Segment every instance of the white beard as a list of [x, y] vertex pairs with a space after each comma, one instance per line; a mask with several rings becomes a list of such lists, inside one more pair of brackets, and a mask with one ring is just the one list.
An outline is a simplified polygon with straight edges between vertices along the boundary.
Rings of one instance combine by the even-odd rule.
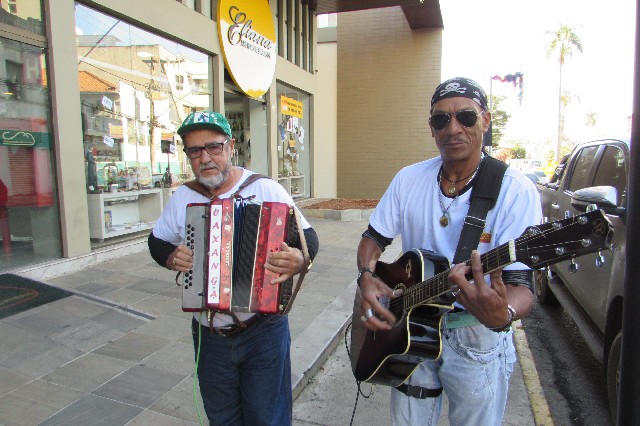
[[198, 181], [203, 185], [208, 188], [212, 189], [216, 189], [220, 187], [228, 178], [230, 174], [230, 168], [227, 168], [223, 171], [218, 168], [219, 172], [217, 175], [213, 176], [206, 177], [202, 176], [203, 175], [198, 176]]

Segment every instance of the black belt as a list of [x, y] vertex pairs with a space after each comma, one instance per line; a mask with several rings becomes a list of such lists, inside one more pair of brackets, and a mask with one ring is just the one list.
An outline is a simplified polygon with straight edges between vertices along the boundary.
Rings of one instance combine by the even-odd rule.
[[443, 388], [434, 389], [430, 389], [419, 386], [408, 385], [406, 384], [402, 384], [398, 386], [397, 385], [396, 389], [408, 396], [420, 399], [432, 398], [437, 397], [443, 392]]
[[221, 336], [230, 338], [236, 336], [249, 327], [254, 324], [258, 322], [261, 318], [261, 314], [256, 314], [247, 320], [239, 323], [223, 327], [212, 328], [199, 325], [204, 329], [209, 329], [210, 332], [211, 329]]

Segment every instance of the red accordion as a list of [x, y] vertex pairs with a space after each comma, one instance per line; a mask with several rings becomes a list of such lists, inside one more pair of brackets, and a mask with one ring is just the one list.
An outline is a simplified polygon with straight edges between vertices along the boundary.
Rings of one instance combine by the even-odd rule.
[[278, 275], [264, 268], [268, 254], [280, 250], [282, 241], [290, 246], [298, 245], [301, 238], [298, 219], [293, 207], [282, 202], [259, 202], [241, 198], [228, 198], [207, 203], [189, 204], [186, 210], [186, 244], [193, 252], [193, 268], [183, 276], [182, 310], [193, 312], [207, 310], [226, 312], [248, 312], [268, 314], [286, 314], [290, 308], [298, 288], [294, 290], [292, 278], [278, 284], [270, 284]]

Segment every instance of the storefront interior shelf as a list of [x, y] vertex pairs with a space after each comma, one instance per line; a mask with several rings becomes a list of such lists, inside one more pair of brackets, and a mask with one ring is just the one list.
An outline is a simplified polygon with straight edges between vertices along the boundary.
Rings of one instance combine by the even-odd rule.
[[293, 198], [301, 197], [305, 196], [305, 175], [293, 175], [291, 176], [279, 176], [278, 181]]
[[146, 189], [148, 190], [93, 194], [87, 194], [88, 201], [90, 232], [90, 237], [101, 240], [125, 234], [153, 228], [162, 211], [163, 198], [161, 189]]

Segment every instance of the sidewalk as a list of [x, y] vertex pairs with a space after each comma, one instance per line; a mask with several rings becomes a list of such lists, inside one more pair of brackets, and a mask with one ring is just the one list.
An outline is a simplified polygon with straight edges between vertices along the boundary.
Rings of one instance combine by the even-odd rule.
[[[178, 425], [198, 424], [194, 395], [202, 412], [198, 389], [194, 389], [194, 363], [190, 326], [191, 314], [182, 312], [180, 307], [181, 289], [175, 285], [175, 273], [158, 266], [148, 254], [145, 241], [110, 248], [78, 259], [64, 259], [48, 265], [14, 272], [74, 291], [73, 296], [0, 320], [0, 425]], [[367, 221], [351, 222], [312, 217], [307, 217], [319, 235], [321, 249], [298, 295], [289, 317], [292, 339], [292, 370], [295, 424], [340, 425], [349, 424], [356, 388], [348, 369], [338, 378], [349, 386], [347, 393], [331, 391], [338, 402], [314, 400], [316, 382], [311, 380], [327, 359], [339, 359], [343, 367], [349, 365], [335, 348], [343, 344], [343, 331], [350, 319], [355, 285], [355, 251]], [[527, 361], [526, 339], [521, 331], [518, 338], [518, 348], [524, 373], [518, 368], [511, 379], [511, 395], [505, 424], [519, 425], [541, 423], [537, 419], [544, 420], [546, 403], [530, 402], [528, 392], [538, 399], [543, 393], [528, 384], [537, 380], [532, 362]], [[383, 393], [389, 391], [379, 386], [375, 401], [365, 400], [376, 407], [371, 421], [363, 422], [366, 403], [361, 397], [354, 424], [388, 424], [388, 400]], [[385, 252], [383, 260], [391, 261], [400, 250], [397, 242]], [[348, 408], [346, 417], [334, 409], [336, 402]], [[324, 380], [326, 386], [334, 386], [331, 380]], [[524, 386], [526, 375], [533, 376]]]

